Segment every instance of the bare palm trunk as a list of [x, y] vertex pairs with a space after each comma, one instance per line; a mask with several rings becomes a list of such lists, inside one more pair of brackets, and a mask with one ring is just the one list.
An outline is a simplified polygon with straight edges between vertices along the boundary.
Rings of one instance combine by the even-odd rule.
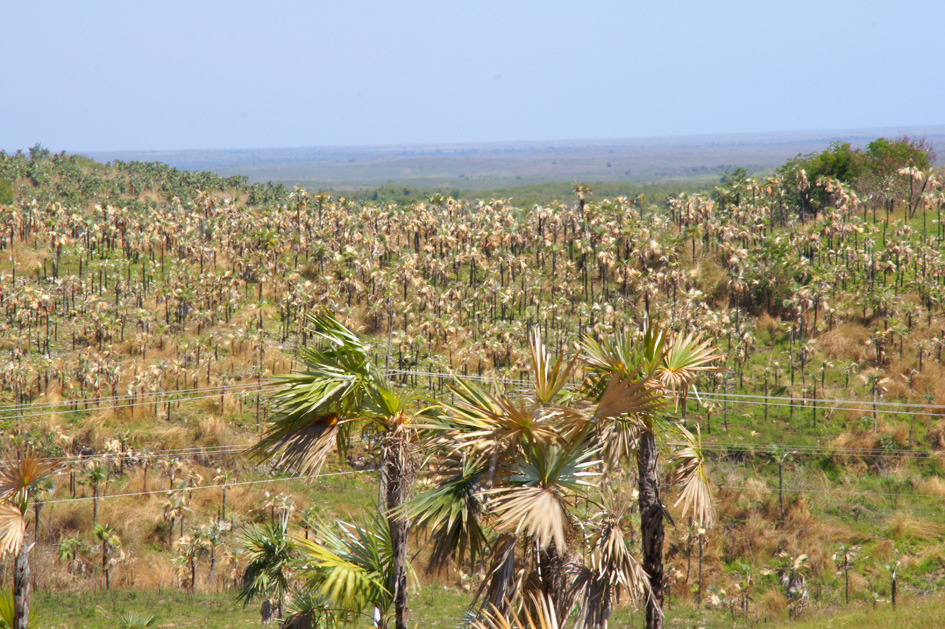
[[14, 597], [14, 620], [13, 629], [28, 629], [30, 610], [31, 580], [31, 572], [27, 552], [27, 545], [24, 541], [15, 560], [13, 585]]
[[639, 506], [641, 514], [641, 527], [643, 558], [643, 567], [648, 575], [652, 594], [646, 604], [646, 629], [660, 629], [663, 625], [662, 605], [663, 601], [663, 563], [662, 559], [664, 535], [663, 516], [663, 505], [660, 497], [659, 480], [657, 467], [658, 453], [655, 437], [652, 432], [644, 431], [639, 440], [637, 454], [639, 481]]
[[395, 611], [395, 629], [408, 629], [408, 619], [409, 613], [406, 571], [408, 534], [408, 521], [404, 515], [392, 515], [398, 507], [406, 501], [409, 481], [407, 454], [407, 445], [399, 429], [395, 429], [395, 434], [390, 436], [386, 445], [383, 473], [386, 492], [386, 513], [391, 536], [392, 554], [392, 577], [391, 590]]

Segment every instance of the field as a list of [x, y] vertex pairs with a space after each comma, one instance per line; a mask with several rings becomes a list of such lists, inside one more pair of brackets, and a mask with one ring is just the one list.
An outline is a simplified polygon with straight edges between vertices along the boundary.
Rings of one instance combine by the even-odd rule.
[[[945, 576], [945, 425], [944, 198], [941, 170], [883, 161], [922, 153], [904, 141], [903, 153], [831, 149], [786, 163], [764, 179], [727, 167], [725, 179], [670, 195], [606, 196], [586, 186], [553, 189], [561, 198], [528, 206], [501, 197], [474, 201], [434, 193], [408, 203], [341, 196], [134, 161], [101, 162], [36, 149], [0, 158], [0, 180], [11, 184], [0, 227], [2, 423], [10, 462], [29, 449], [55, 465], [54, 481], [38, 489], [25, 521], [41, 626], [112, 627], [131, 612], [155, 615], [157, 626], [235, 626], [258, 622], [259, 595], [244, 609], [236, 599], [249, 565], [251, 531], [284, 522], [293, 535], [325, 541], [338, 521], [361, 524], [385, 502], [376, 480], [386, 438], [377, 420], [352, 433], [349, 450], [329, 457], [319, 479], [301, 478], [244, 453], [286, 413], [271, 397], [281, 375], [302, 367], [305, 347], [318, 348], [311, 315], [330, 313], [364, 342], [365, 367], [391, 380], [393, 391], [422, 396], [403, 408], [418, 414], [434, 400], [447, 409], [464, 395], [457, 382], [480, 383], [517, 400], [535, 390], [533, 336], [536, 330], [551, 354], [586, 354], [586, 339], [627, 338], [643, 344], [643, 320], [659, 323], [675, 344], [690, 334], [708, 340], [724, 370], [698, 373], [687, 396], [668, 386], [659, 389], [673, 400], [660, 414], [660, 476], [667, 513], [663, 582], [668, 626], [826, 626], [935, 625]], [[488, 552], [471, 564], [452, 560], [443, 572], [426, 573], [436, 526], [411, 530], [411, 625], [453, 626], [490, 572]], [[639, 487], [638, 468], [622, 459], [613, 468], [594, 467], [595, 486], [560, 485], [573, 549], [597, 539], [598, 505]], [[680, 511], [682, 492], [673, 468], [687, 440], [679, 425], [702, 437], [698, 460], [718, 515], [710, 525]], [[446, 483], [440, 471], [456, 463], [426, 432], [416, 447], [433, 458], [416, 466], [414, 496]], [[587, 415], [591, 366], [584, 360], [562, 383], [555, 399]], [[626, 589], [609, 622], [615, 626], [643, 624], [642, 602]], [[634, 505], [618, 519], [627, 530], [627, 552], [639, 553], [645, 532]], [[484, 545], [491, 553], [510, 531], [500, 516], [484, 523]], [[289, 602], [302, 600], [304, 565], [290, 563]], [[522, 477], [524, 466], [502, 478], [499, 455], [495, 483]], [[444, 184], [438, 176], [410, 183], [430, 189]], [[516, 531], [525, 549], [542, 533]], [[829, 170], [836, 158], [851, 160], [848, 171]], [[589, 549], [566, 560], [576, 565], [594, 554]]]

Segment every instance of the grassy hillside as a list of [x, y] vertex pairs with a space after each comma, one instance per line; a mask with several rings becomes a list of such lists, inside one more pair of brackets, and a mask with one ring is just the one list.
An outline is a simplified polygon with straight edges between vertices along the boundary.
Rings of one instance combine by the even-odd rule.
[[[38, 590], [103, 596], [102, 556], [90, 534], [94, 522], [115, 525], [122, 542], [106, 557], [112, 588], [145, 590], [158, 601], [162, 590], [195, 590], [210, 602], [233, 601], [235, 580], [247, 566], [240, 542], [245, 527], [286, 515], [300, 535], [319, 517], [354, 519], [376, 501], [375, 455], [366, 441], [317, 480], [273, 480], [273, 471], [240, 455], [269, 420], [272, 376], [297, 368], [296, 347], [313, 343], [303, 314], [327, 309], [365, 336], [377, 366], [392, 371], [403, 387], [446, 400], [453, 374], [471, 378], [524, 377], [528, 363], [527, 334], [537, 326], [553, 352], [569, 352], [582, 337], [637, 331], [645, 317], [671, 330], [701, 334], [721, 347], [729, 371], [704, 378], [676, 415], [702, 432], [720, 518], [718, 527], [702, 533], [680, 521], [667, 530], [666, 558], [672, 621], [682, 627], [717, 622], [817, 621], [850, 604], [883, 610], [891, 604], [891, 568], [896, 565], [902, 615], [933, 608], [923, 598], [940, 593], [945, 575], [945, 419], [945, 342], [942, 174], [898, 165], [845, 178], [811, 157], [789, 163], [775, 176], [759, 180], [736, 171], [704, 193], [685, 192], [658, 206], [648, 197], [609, 197], [582, 189], [561, 189], [558, 200], [529, 206], [503, 200], [420, 199], [408, 204], [352, 199], [137, 162], [109, 164], [38, 150], [0, 158], [0, 180], [11, 182], [12, 202], [3, 205], [0, 229], [0, 383], [3, 387], [1, 423], [10, 453], [27, 445], [64, 465], [30, 525]], [[419, 592], [446, 587], [453, 602], [474, 591], [481, 574], [420, 576]], [[804, 595], [789, 597], [778, 579], [790, 567], [804, 577]], [[187, 545], [222, 520], [212, 554]], [[72, 598], [39, 598], [44, 613], [64, 616]], [[167, 603], [159, 621], [171, 625], [196, 612]], [[629, 466], [613, 484], [631, 489], [637, 472]]]

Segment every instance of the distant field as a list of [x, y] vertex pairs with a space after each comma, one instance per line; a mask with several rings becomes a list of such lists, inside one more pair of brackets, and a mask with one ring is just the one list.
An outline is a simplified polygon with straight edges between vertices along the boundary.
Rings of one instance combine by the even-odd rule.
[[633, 139], [629, 140], [496, 143], [492, 144], [298, 148], [235, 150], [198, 150], [159, 152], [103, 152], [90, 154], [94, 159], [161, 161], [177, 168], [209, 170], [224, 176], [245, 175], [253, 182], [272, 181], [291, 186], [299, 184], [310, 190], [353, 191], [396, 185], [425, 190], [453, 190], [475, 192], [512, 189], [551, 182], [590, 182], [640, 184], [663, 182], [697, 184], [717, 180], [722, 173], [740, 167], [755, 173], [767, 173], [797, 154], [819, 151], [837, 139], [860, 147], [876, 137], [925, 136], [938, 148], [939, 155], [945, 153], [945, 126], [918, 128], [885, 129]]

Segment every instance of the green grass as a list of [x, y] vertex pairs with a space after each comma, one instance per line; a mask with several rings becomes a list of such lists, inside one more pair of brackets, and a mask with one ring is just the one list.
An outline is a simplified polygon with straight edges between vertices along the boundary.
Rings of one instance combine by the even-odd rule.
[[893, 611], [892, 607], [887, 599], [874, 605], [865, 603], [842, 611], [803, 614], [799, 620], [781, 623], [770, 626], [797, 629], [819, 629], [823, 628], [840, 629], [846, 628], [855, 629], [885, 629], [891, 627], [902, 629], [937, 627], [945, 627], [945, 600], [939, 596], [900, 601], [897, 610]]
[[209, 595], [198, 594], [194, 596], [180, 591], [140, 591], [112, 590], [75, 593], [60, 592], [35, 594], [32, 600], [38, 611], [39, 626], [51, 629], [113, 629], [118, 626], [122, 615], [133, 613], [155, 616], [155, 627], [189, 627], [207, 629], [219, 629], [243, 627], [257, 627], [259, 623], [258, 604], [245, 608], [236, 602], [232, 594], [224, 593]]

